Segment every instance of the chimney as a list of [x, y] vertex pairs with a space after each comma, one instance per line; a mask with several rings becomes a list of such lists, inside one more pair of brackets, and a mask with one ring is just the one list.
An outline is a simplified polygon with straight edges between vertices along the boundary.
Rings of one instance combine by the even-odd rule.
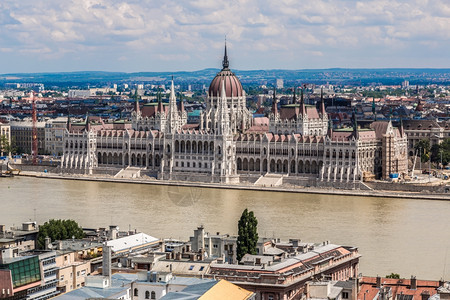
[[118, 227], [115, 225], [110, 225], [109, 228], [109, 239], [112, 240], [117, 239], [118, 233]]
[[380, 288], [381, 286], [381, 277], [377, 275], [376, 280], [376, 288]]
[[111, 286], [111, 246], [108, 246], [105, 242], [103, 246], [102, 263], [102, 274], [104, 277], [108, 277], [108, 286]]
[[45, 236], [44, 242], [45, 248], [43, 249], [48, 250], [50, 249], [50, 247], [51, 239], [47, 236], [46, 238]]
[[63, 243], [60, 239], [57, 243], [57, 249], [59, 250], [63, 250]]
[[421, 300], [428, 300], [430, 296], [429, 292], [427, 291], [423, 291], [421, 294]]
[[417, 289], [417, 281], [415, 276], [411, 276], [410, 287], [410, 289], [415, 290]]

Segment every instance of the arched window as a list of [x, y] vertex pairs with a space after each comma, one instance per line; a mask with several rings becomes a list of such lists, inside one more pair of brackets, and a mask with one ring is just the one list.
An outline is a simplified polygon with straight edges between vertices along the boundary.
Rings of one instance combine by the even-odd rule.
[[156, 294], [153, 290], [151, 293], [151, 299], [156, 299]]
[[137, 298], [138, 294], [138, 290], [136, 287], [134, 290], [134, 296], [136, 296]]
[[150, 293], [151, 292], [147, 291], [145, 293], [145, 299], [150, 299]]

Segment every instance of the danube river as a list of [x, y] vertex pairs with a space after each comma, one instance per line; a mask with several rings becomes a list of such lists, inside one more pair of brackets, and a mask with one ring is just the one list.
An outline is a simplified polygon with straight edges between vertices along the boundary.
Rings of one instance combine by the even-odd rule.
[[74, 219], [83, 227], [104, 227], [111, 224], [118, 225], [122, 230], [135, 229], [160, 238], [174, 238], [187, 240], [197, 226], [204, 225], [207, 232], [237, 234], [237, 222], [243, 210], [247, 208], [254, 211], [257, 218], [259, 235], [267, 237], [296, 238], [309, 242], [321, 242], [327, 240], [333, 243], [358, 247], [362, 256], [360, 270], [365, 275], [385, 275], [394, 272], [408, 279], [412, 274], [421, 279], [450, 279], [450, 201], [439, 201], [322, 195], [231, 190], [116, 183], [111, 183], [15, 177], [0, 179], [0, 223], [8, 227], [20, 225], [24, 221], [35, 220], [40, 224], [51, 218]]

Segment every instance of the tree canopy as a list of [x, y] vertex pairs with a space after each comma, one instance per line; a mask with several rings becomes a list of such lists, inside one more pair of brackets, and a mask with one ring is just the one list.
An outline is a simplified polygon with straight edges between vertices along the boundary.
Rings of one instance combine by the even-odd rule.
[[431, 148], [430, 147], [430, 141], [428, 140], [423, 139], [416, 143], [414, 147], [417, 152], [418, 150], [418, 153], [420, 157], [422, 162], [426, 162], [429, 160], [430, 156], [429, 151], [430, 153]]
[[386, 275], [386, 278], [396, 279], [400, 279], [400, 275], [396, 273], [391, 273], [390, 275]]
[[238, 224], [237, 252], [237, 260], [240, 261], [245, 254], [257, 254], [256, 248], [258, 240], [257, 226], [258, 222], [252, 210], [249, 213], [248, 209], [245, 209], [242, 214]]
[[443, 166], [444, 166], [450, 163], [450, 138], [446, 138], [440, 145], [436, 144], [431, 147], [431, 161], [435, 163], [440, 163], [442, 157], [442, 162]]
[[45, 248], [45, 238], [49, 236], [52, 241], [70, 239], [72, 238], [79, 239], [84, 237], [84, 233], [82, 229], [75, 220], [71, 220], [52, 219], [40, 226], [37, 239], [37, 247], [41, 249]]
[[9, 141], [7, 136], [5, 135], [0, 135], [0, 154], [5, 155], [9, 155], [9, 153], [13, 153], [17, 150], [16, 149], [14, 146], [14, 140], [12, 137], [11, 142]]

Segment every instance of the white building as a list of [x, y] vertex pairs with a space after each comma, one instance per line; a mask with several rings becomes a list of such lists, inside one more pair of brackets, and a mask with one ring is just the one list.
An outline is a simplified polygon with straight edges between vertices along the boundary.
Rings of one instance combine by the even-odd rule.
[[305, 105], [303, 99], [279, 108], [275, 97], [268, 127], [256, 123], [246, 105], [246, 95], [241, 83], [229, 68], [229, 63], [225, 46], [223, 68], [212, 81], [209, 88], [205, 111], [201, 114], [199, 124], [187, 124], [187, 116], [182, 102], [176, 99], [173, 80], [168, 104], [161, 101], [136, 106], [132, 116], [132, 128], [123, 127], [119, 129], [109, 127], [100, 120], [87, 120], [86, 124], [71, 126], [65, 135], [64, 153], [61, 168], [90, 174], [100, 167], [118, 171], [131, 167], [159, 179], [230, 183], [238, 183], [241, 179], [254, 182], [270, 173], [283, 178], [287, 183], [296, 184], [302, 180], [344, 183], [361, 181], [366, 174], [381, 178], [388, 178], [391, 173], [407, 174], [406, 136], [401, 128], [394, 128], [390, 122], [376, 122], [366, 129], [359, 128], [355, 119], [353, 128], [333, 130], [322, 100], [319, 110], [314, 106]]

